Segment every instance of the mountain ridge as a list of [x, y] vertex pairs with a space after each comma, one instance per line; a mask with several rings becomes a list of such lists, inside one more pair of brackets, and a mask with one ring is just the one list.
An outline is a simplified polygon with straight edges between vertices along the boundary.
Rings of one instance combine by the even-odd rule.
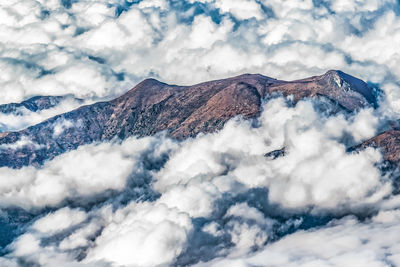
[[[107, 141], [116, 137], [122, 139], [132, 136], [148, 136], [166, 130], [171, 138], [182, 139], [195, 136], [199, 133], [210, 133], [222, 128], [226, 121], [236, 116], [240, 115], [247, 119], [258, 116], [263, 99], [272, 94], [280, 94], [286, 96], [292, 95], [295, 102], [308, 97], [325, 97], [345, 112], [352, 112], [368, 106], [374, 106], [374, 95], [371, 88], [363, 81], [337, 70], [331, 70], [322, 75], [293, 81], [282, 81], [259, 74], [244, 74], [230, 78], [205, 82], [189, 86], [170, 85], [151, 78], [141, 82], [121, 96], [109, 101], [98, 102], [90, 105], [82, 106], [72, 111], [58, 115], [40, 123], [17, 132], [0, 133], [0, 167], [5, 166], [17, 168], [28, 165], [39, 166], [45, 161], [81, 145], [99, 141]], [[10, 145], [20, 140], [30, 140], [22, 144], [18, 147], [11, 150]]]
[[19, 103], [15, 103], [3, 104], [0, 105], [0, 113], [9, 114], [22, 115], [23, 111], [21, 109], [25, 108], [27, 110], [33, 112], [41, 111], [55, 107], [63, 101], [70, 99], [82, 103], [84, 100], [77, 98], [73, 97], [73, 95], [65, 95], [63, 96], [34, 96], [27, 99]]

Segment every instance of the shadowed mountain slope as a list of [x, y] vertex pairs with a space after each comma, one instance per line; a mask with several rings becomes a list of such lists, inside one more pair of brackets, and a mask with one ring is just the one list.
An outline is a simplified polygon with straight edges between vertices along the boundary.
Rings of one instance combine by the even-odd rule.
[[350, 112], [367, 106], [374, 106], [376, 102], [376, 91], [364, 82], [340, 71], [329, 71], [325, 74], [291, 82], [278, 80], [257, 74], [246, 74], [231, 78], [207, 82], [191, 86], [183, 86], [169, 85], [153, 79], [145, 80], [120, 97], [107, 102], [100, 102], [79, 108], [70, 112], [56, 116], [38, 124], [21, 131], [0, 133], [0, 167], [5, 166], [17, 168], [27, 165], [38, 165], [66, 151], [91, 142], [109, 140], [116, 137], [124, 139], [130, 136], [148, 136], [164, 130], [168, 131], [169, 136], [180, 139], [194, 136], [199, 133], [213, 132], [223, 127], [224, 123], [234, 116], [241, 115], [245, 118], [255, 117], [259, 114], [262, 100], [272, 93], [279, 93], [286, 96], [293, 95], [295, 101], [307, 97], [323, 96], [343, 110]]

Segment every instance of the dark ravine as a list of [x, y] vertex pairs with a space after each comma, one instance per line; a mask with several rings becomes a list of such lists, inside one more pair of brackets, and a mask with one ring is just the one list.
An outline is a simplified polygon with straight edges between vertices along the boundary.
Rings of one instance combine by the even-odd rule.
[[[116, 138], [124, 139], [131, 136], [148, 136], [166, 130], [171, 138], [182, 139], [195, 136], [199, 133], [210, 133], [222, 128], [226, 121], [233, 117], [240, 115], [246, 118], [256, 117], [259, 113], [262, 101], [268, 96], [275, 93], [286, 96], [293, 95], [294, 101], [311, 97], [323, 97], [344, 112], [352, 112], [361, 108], [376, 105], [377, 91], [361, 80], [339, 71], [332, 70], [322, 75], [294, 81], [283, 81], [256, 74], [246, 74], [231, 78], [207, 82], [191, 86], [183, 86], [169, 85], [153, 79], [145, 80], [120, 97], [107, 102], [100, 102], [79, 108], [70, 112], [58, 115], [41, 123], [17, 132], [8, 132], [0, 133], [0, 166], [18, 168], [28, 165], [39, 166], [45, 161], [81, 145], [99, 141], [104, 141]], [[17, 147], [11, 146], [20, 140], [30, 140]], [[55, 127], [61, 129], [56, 132]]]

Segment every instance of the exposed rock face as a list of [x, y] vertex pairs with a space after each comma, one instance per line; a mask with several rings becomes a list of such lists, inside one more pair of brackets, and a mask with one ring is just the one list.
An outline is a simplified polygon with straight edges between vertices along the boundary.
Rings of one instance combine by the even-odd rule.
[[365, 83], [358, 79], [339, 71], [328, 71], [326, 74], [292, 82], [281, 81], [257, 74], [248, 74], [226, 79], [207, 82], [191, 86], [178, 86], [165, 84], [153, 79], [148, 79], [142, 82], [122, 96], [111, 101], [105, 102], [99, 102], [92, 105], [84, 106], [70, 112], [62, 114], [18, 132], [0, 133], [0, 166], [6, 166], [16, 168], [31, 164], [38, 165], [68, 150], [76, 148], [81, 145], [97, 141], [109, 140], [116, 137], [123, 139], [133, 135], [140, 136], [152, 135], [166, 129], [171, 137], [181, 139], [193, 136], [201, 132], [212, 132], [222, 127], [226, 121], [235, 116], [241, 115], [245, 118], [255, 117], [259, 114], [262, 99], [273, 93], [280, 93], [286, 96], [293, 94], [295, 101], [307, 97], [322, 96], [327, 98], [344, 110], [351, 111], [367, 106], [373, 106], [376, 102], [376, 92]]

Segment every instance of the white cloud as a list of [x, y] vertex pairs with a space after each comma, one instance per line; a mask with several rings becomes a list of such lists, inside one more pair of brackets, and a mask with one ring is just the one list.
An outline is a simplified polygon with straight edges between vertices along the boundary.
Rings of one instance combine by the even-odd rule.
[[[322, 73], [329, 69], [341, 69], [364, 79], [382, 83], [396, 82], [400, 76], [397, 52], [399, 19], [392, 10], [396, 1], [332, 1], [328, 6], [322, 5], [315, 6], [311, 0], [285, 1], [257, 1], [253, 0], [239, 1], [201, 1], [209, 10], [218, 9], [222, 16], [212, 15], [217, 13], [194, 13], [194, 7], [182, 12], [167, 1], [144, 1], [121, 8], [121, 1], [74, 1], [69, 9], [64, 8], [59, 1], [31, 1], [1, 3], [3, 37], [0, 46], [0, 57], [28, 63], [22, 64], [11, 61], [2, 66], [0, 82], [2, 93], [0, 99], [2, 103], [21, 100], [32, 94], [60, 94], [71, 93], [83, 98], [112, 97], [121, 94], [143, 78], [154, 75], [164, 81], [176, 84], [190, 84], [247, 72], [257, 72], [283, 79], [293, 79]], [[237, 24], [226, 14], [230, 14], [237, 20], [251, 20]], [[124, 79], [116, 78], [115, 73], [123, 73]], [[43, 69], [51, 72], [43, 76], [39, 75]], [[116, 17], [123, 8], [127, 9]], [[188, 1], [194, 5], [197, 1]]]
[[390, 117], [394, 118], [398, 117], [398, 116], [400, 112], [400, 86], [394, 83], [388, 83], [381, 86], [384, 90], [386, 95], [385, 100], [382, 104], [384, 112]]
[[189, 39], [187, 41], [183, 46], [183, 47], [191, 49], [201, 48], [210, 49], [216, 41], [225, 41], [229, 33], [232, 29], [233, 25], [232, 25], [231, 21], [227, 20], [223, 21], [223, 25], [215, 25], [209, 17], [203, 16], [196, 16], [193, 22], [191, 31], [189, 35]]
[[[63, 132], [67, 129], [74, 127], [74, 123], [72, 121], [63, 119], [65, 120], [57, 120], [53, 128], [53, 138], [56, 138]], [[80, 127], [79, 126], [81, 123], [78, 121], [76, 126]]]
[[[378, 222], [377, 223], [375, 217], [372, 222], [360, 223], [350, 217], [333, 223], [333, 225], [311, 231], [300, 231], [284, 238], [270, 245], [268, 245], [261, 251], [246, 257], [234, 257], [218, 260], [212, 263], [200, 264], [197, 266], [224, 266], [228, 265], [249, 266], [259, 265], [278, 266], [381, 266], [399, 265], [399, 248], [397, 239], [395, 236], [399, 229], [398, 225], [394, 221]], [[380, 213], [377, 217], [383, 217]]]
[[2, 131], [14, 131], [21, 130], [28, 127], [39, 123], [45, 120], [57, 115], [61, 113], [68, 112], [84, 104], [84, 103], [76, 100], [71, 97], [67, 97], [54, 107], [34, 112], [27, 109], [23, 107], [18, 110], [18, 114], [12, 113], [7, 114], [3, 113], [0, 113], [0, 126]]
[[231, 255], [245, 255], [255, 249], [263, 246], [269, 238], [269, 236], [272, 232], [272, 226], [276, 223], [272, 220], [264, 217], [262, 213], [256, 209], [242, 203], [243, 204], [237, 204], [228, 209], [225, 215], [225, 217], [241, 218], [238, 220], [232, 220], [227, 223], [228, 232], [231, 236], [231, 241], [236, 245]]
[[141, 155], [150, 149], [155, 153], [163, 153], [163, 149], [169, 149], [168, 141], [156, 149], [152, 148], [162, 141], [152, 138], [147, 138], [139, 140], [132, 138], [127, 140], [122, 144], [113, 143], [93, 144], [80, 147], [76, 150], [65, 153], [48, 162], [41, 168], [37, 169], [33, 167], [25, 167], [19, 170], [10, 169], [5, 167], [0, 168], [0, 177], [14, 177], [11, 182], [6, 179], [1, 179], [0, 184], [0, 197], [3, 207], [16, 205], [28, 209], [34, 207], [56, 206], [66, 199], [73, 199], [83, 197], [87, 197], [102, 193], [108, 190], [120, 190], [124, 189], [130, 173], [141, 173]]
[[230, 13], [234, 16], [241, 20], [248, 19], [253, 17], [257, 19], [262, 19], [263, 17], [263, 12], [260, 6], [256, 1], [248, 0], [243, 1], [237, 0], [218, 0], [215, 2], [215, 6], [225, 13]]
[[117, 211], [109, 225], [103, 230], [101, 236], [96, 240], [95, 247], [89, 251], [88, 257], [85, 261], [89, 262], [95, 260], [106, 260], [121, 266], [137, 265], [138, 266], [153, 266], [171, 263], [179, 254], [183, 249], [185, 245], [188, 233], [192, 227], [189, 216], [174, 209], [169, 209], [164, 205], [160, 204], [142, 203], [139, 204], [133, 203], [125, 208]]
[[167, 1], [163, 0], [143, 0], [145, 1], [141, 1], [138, 6], [140, 9], [156, 7], [157, 8], [159, 8], [163, 10], [167, 9], [169, 6]]
[[35, 230], [46, 235], [52, 235], [76, 225], [83, 222], [87, 217], [84, 211], [77, 210], [73, 210], [67, 207], [58, 210], [53, 213], [51, 213], [40, 219], [35, 222], [32, 227]]
[[34, 142], [25, 136], [22, 136], [20, 139], [13, 143], [9, 144], [4, 144], [0, 145], [0, 149], [10, 149], [14, 150], [23, 148], [24, 147], [33, 147], [34, 149], [38, 149], [42, 148], [42, 146]]
[[[351, 1], [337, 0], [332, 2], [332, 9], [336, 12], [350, 12], [363, 11], [367, 11], [372, 12], [377, 10], [382, 3], [382, 1], [373, 0], [361, 1]], [[383, 2], [389, 3], [392, 1], [384, 1]]]

